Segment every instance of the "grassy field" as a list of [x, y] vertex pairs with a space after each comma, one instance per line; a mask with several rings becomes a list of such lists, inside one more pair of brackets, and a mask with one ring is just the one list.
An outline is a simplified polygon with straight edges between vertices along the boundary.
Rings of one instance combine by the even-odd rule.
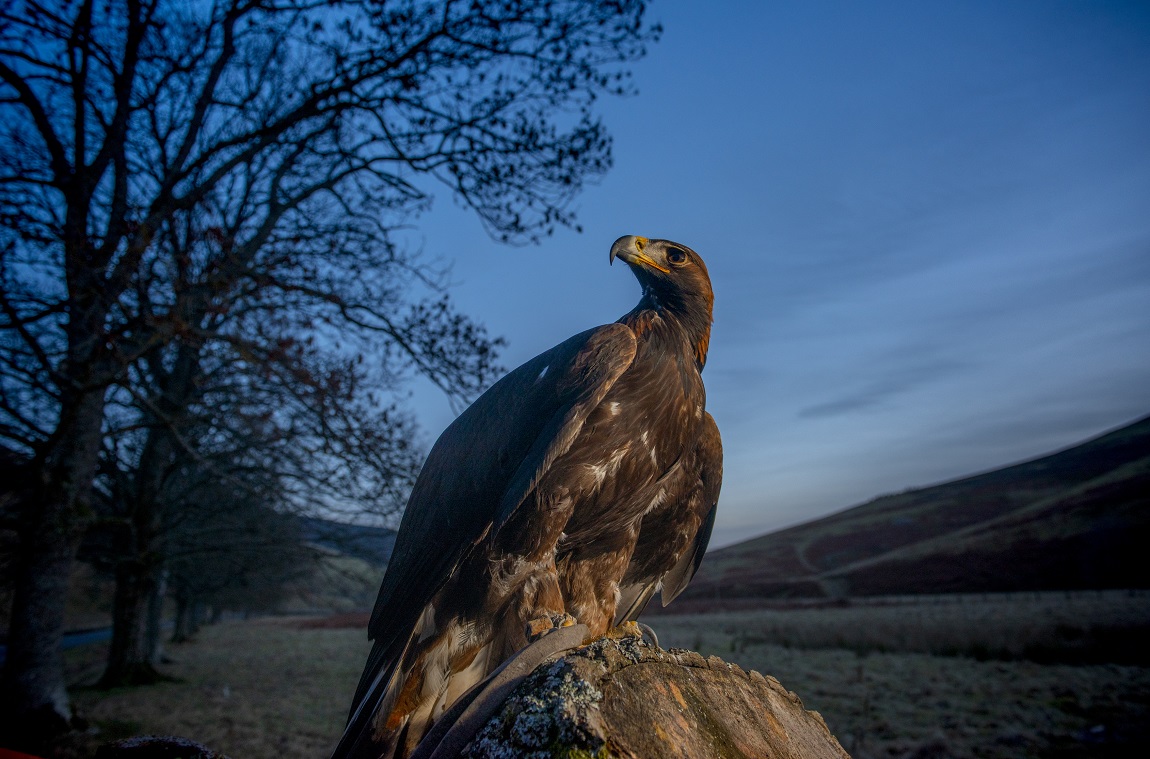
[[[1011, 654], [1039, 650], [1032, 643], [1073, 635], [1066, 630], [1127, 627], [1149, 612], [1145, 595], [1112, 594], [1096, 596], [970, 599], [963, 603], [871, 604], [839, 608], [747, 611], [685, 616], [661, 615], [650, 619], [664, 647], [689, 647], [774, 676], [802, 697], [807, 707], [820, 711], [845, 748], [856, 757], [1087, 757], [1140, 756], [1150, 739], [1150, 666], [1040, 663]], [[198, 740], [237, 759], [269, 757], [324, 757], [336, 742], [368, 645], [361, 629], [307, 629], [298, 618], [227, 622], [204, 629], [195, 642], [170, 648], [166, 672], [179, 680], [145, 688], [101, 692], [81, 688], [74, 693], [78, 709], [100, 731], [72, 745], [65, 755], [86, 756], [98, 743], [132, 734], [176, 734]], [[74, 683], [93, 682], [99, 673], [98, 648], [69, 653]], [[951, 653], [973, 645], [975, 652], [998, 652], [999, 658], [929, 654], [939, 642]], [[897, 645], [920, 652], [892, 652]]]
[[363, 629], [301, 629], [299, 619], [268, 618], [244, 622], [231, 621], [204, 628], [194, 641], [167, 649], [172, 662], [162, 669], [175, 681], [146, 687], [98, 691], [82, 686], [98, 679], [100, 668], [98, 647], [68, 653], [72, 676], [80, 688], [73, 693], [78, 712], [100, 732], [67, 748], [67, 755], [84, 756], [102, 742], [139, 734], [176, 735], [196, 740], [237, 759], [326, 757], [334, 746], [343, 725], [354, 689], [370, 647]]
[[[856, 757], [1061, 757], [1142, 756], [1150, 739], [1150, 667], [1145, 666], [1146, 631], [1150, 616], [1150, 598], [1143, 594], [1095, 594], [968, 597], [961, 603], [922, 599], [917, 603], [867, 603], [843, 607], [745, 611], [684, 616], [662, 615], [650, 619], [663, 647], [688, 647], [774, 676], [803, 699], [805, 706], [821, 713], [846, 750]], [[1126, 659], [1136, 638], [1142, 649], [1143, 665], [1053, 663], [1049, 660], [1104, 661], [1108, 641], [1118, 639], [1117, 658]], [[1024, 658], [1034, 653], [1042, 662]]]
[[698, 614], [697, 601], [686, 605], [692, 614], [672, 616], [665, 611], [646, 620], [653, 625], [670, 624], [676, 646], [699, 648], [704, 645], [736, 653], [756, 644], [769, 644], [808, 649], [844, 648], [860, 654], [888, 652], [967, 656], [975, 659], [1030, 660], [1045, 663], [1120, 663], [1150, 666], [1150, 591], [1059, 592], [890, 597], [788, 605]]

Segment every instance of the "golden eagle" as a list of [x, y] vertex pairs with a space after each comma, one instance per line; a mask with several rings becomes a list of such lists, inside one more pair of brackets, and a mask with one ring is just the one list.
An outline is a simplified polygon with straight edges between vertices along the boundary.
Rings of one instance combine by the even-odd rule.
[[582, 332], [520, 366], [491, 387], [445, 430], [431, 451], [411, 495], [368, 628], [373, 644], [336, 757], [406, 757], [450, 704], [535, 637], [578, 620], [596, 638], [618, 623], [636, 619], [657, 589], [665, 605], [684, 588], [698, 567], [710, 536], [722, 475], [721, 441], [715, 422], [705, 410], [705, 392], [700, 373], [706, 361], [712, 318], [713, 292], [704, 262], [694, 250], [675, 242], [625, 235], [613, 244], [609, 258], [625, 260], [643, 287], [639, 304], [617, 322]]

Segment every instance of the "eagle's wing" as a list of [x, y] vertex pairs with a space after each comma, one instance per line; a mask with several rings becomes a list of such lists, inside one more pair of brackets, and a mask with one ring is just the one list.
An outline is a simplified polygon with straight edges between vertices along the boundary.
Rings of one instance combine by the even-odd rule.
[[634, 552], [620, 586], [620, 599], [617, 607], [616, 624], [637, 619], [656, 591], [660, 592], [662, 605], [666, 606], [687, 586], [701, 563], [714, 525], [722, 477], [722, 448], [718, 428], [708, 412], [704, 417], [695, 445], [668, 477], [668, 494], [662, 506], [644, 517]]
[[530, 360], [492, 386], [446, 429], [430, 452], [411, 495], [369, 625], [369, 636], [375, 641], [353, 703], [352, 717], [372, 691], [386, 685], [388, 672], [400, 658], [427, 603], [449, 578], [469, 550], [510, 517], [555, 459], [569, 449], [587, 417], [634, 360], [637, 342], [629, 327], [616, 323], [585, 331]]

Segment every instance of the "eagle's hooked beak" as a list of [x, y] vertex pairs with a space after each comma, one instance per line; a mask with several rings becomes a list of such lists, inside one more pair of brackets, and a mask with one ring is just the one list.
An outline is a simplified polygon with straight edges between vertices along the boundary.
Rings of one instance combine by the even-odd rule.
[[629, 235], [622, 237], [615, 241], [610, 252], [610, 263], [617, 257], [630, 265], [644, 265], [668, 274], [669, 269], [660, 264], [643, 252], [649, 242], [649, 238]]

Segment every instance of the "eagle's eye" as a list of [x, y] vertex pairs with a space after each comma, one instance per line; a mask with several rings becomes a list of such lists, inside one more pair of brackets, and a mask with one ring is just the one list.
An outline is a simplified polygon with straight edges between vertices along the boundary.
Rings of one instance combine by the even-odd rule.
[[666, 255], [666, 260], [673, 265], [679, 266], [685, 264], [687, 261], [687, 254], [681, 249], [672, 247], [667, 250]]

